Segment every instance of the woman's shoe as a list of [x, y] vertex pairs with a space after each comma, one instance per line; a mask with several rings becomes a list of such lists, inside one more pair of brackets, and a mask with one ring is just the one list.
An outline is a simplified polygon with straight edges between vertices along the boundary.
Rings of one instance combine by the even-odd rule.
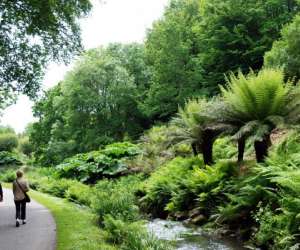
[[24, 226], [26, 224], [26, 220], [23, 220], [22, 223]]
[[20, 225], [20, 223], [18, 219], [16, 221], [16, 227], [19, 227]]

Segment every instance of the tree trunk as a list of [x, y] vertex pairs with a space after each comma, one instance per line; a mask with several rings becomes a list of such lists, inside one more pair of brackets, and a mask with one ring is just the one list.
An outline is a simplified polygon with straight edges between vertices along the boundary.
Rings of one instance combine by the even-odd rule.
[[264, 162], [264, 161], [268, 154], [268, 148], [269, 148], [271, 144], [270, 135], [266, 135], [262, 141], [255, 141], [254, 145], [255, 149], [256, 156], [257, 162]]
[[201, 146], [203, 157], [204, 163], [207, 165], [212, 165], [214, 163], [213, 160], [213, 148], [214, 138], [212, 133], [208, 131], [204, 134], [203, 142]]
[[245, 138], [242, 138], [238, 140], [238, 162], [242, 162], [243, 160], [245, 148], [245, 142], [246, 142]]
[[194, 156], [197, 156], [198, 155], [197, 148], [196, 144], [194, 142], [191, 146], [193, 151]]

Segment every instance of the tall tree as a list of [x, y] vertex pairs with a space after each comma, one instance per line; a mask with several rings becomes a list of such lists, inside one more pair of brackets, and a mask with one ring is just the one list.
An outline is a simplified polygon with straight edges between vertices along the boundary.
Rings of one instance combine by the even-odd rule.
[[300, 79], [300, 15], [297, 15], [292, 22], [284, 27], [282, 31], [282, 35], [280, 39], [274, 42], [272, 49], [266, 53], [265, 58], [265, 67], [282, 67], [287, 77], [292, 77], [298, 80]]
[[[37, 158], [46, 164], [57, 163], [67, 156], [76, 153], [98, 149], [103, 144], [116, 140], [121, 140], [125, 137], [137, 138], [143, 130], [149, 126], [147, 120], [138, 109], [138, 103], [143, 93], [138, 86], [148, 85], [143, 72], [147, 72], [141, 51], [144, 48], [137, 44], [125, 45], [113, 44], [105, 48], [101, 48], [89, 50], [78, 60], [73, 69], [69, 72], [61, 83], [46, 93], [40, 101], [36, 103], [34, 109], [35, 115], [40, 120], [32, 126], [30, 139], [34, 142]], [[62, 155], [60, 159], [55, 158], [57, 155]]]
[[6, 0], [0, 0], [0, 95], [3, 100], [11, 97], [12, 93], [23, 93], [31, 97], [35, 96], [39, 88], [45, 66], [50, 60], [67, 62], [73, 54], [81, 49], [80, 34], [80, 30], [78, 22], [78, 18], [88, 13], [91, 8], [91, 4], [89, 0], [58, 0], [52, 1], [20, 0], [16, 1]]
[[218, 84], [225, 84], [224, 75], [232, 71], [242, 70], [247, 73], [249, 69], [258, 70], [262, 67], [264, 53], [270, 49], [274, 40], [280, 36], [281, 27], [292, 19], [299, 8], [298, 2], [294, 0], [285, 1], [279, 0], [212, 0], [208, 1], [190, 0], [172, 0], [166, 10], [162, 19], [156, 22], [148, 34], [146, 44], [148, 60], [154, 71], [153, 81], [143, 107], [145, 112], [155, 119], [168, 120], [177, 110], [178, 105], [182, 105], [187, 98], [200, 95], [213, 95], [219, 92]]
[[147, 37], [146, 44], [146, 49], [148, 62], [154, 70], [153, 81], [143, 106], [144, 112], [155, 120], [168, 120], [171, 114], [177, 113], [178, 104], [184, 105], [185, 99], [192, 96], [197, 96], [208, 92], [201, 86], [202, 78], [201, 66], [197, 57], [200, 52], [197, 42], [196, 34], [198, 31], [194, 28], [198, 27], [201, 20], [201, 16], [199, 11], [200, 5], [200, 0], [173, 0], [167, 8], [162, 19], [155, 22]]
[[199, 29], [203, 31], [199, 35], [200, 46], [205, 53], [201, 53], [201, 64], [205, 72], [205, 75], [203, 84], [211, 89], [212, 93], [218, 92], [218, 84], [225, 84], [224, 74], [234, 71], [240, 70], [245, 73], [248, 73], [250, 68], [255, 71], [260, 70], [263, 64], [263, 57], [266, 51], [270, 49], [274, 40], [279, 39], [281, 27], [290, 21], [299, 9], [299, 3], [295, 0], [289, 0], [285, 1], [279, 0], [267, 0], [263, 1], [259, 0], [213, 0], [205, 2], [203, 20]]

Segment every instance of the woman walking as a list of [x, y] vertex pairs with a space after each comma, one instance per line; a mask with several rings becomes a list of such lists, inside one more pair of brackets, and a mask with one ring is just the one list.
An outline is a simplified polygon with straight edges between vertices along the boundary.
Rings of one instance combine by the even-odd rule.
[[13, 189], [14, 199], [16, 211], [16, 227], [19, 227], [22, 220], [22, 224], [26, 224], [26, 202], [28, 202], [28, 197], [26, 193], [29, 191], [29, 187], [28, 183], [23, 177], [24, 173], [20, 170], [19, 169], [16, 173], [17, 178], [16, 179], [13, 183]]

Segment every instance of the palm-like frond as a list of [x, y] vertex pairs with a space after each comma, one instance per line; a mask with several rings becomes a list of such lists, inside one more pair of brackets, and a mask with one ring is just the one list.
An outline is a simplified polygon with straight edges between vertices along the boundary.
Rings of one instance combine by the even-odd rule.
[[205, 114], [209, 104], [205, 99], [195, 99], [187, 102], [184, 108], [179, 108], [179, 111], [177, 115], [170, 123], [170, 129], [168, 133], [169, 143], [174, 144], [185, 143], [192, 144], [196, 142], [201, 144], [202, 138], [202, 134], [204, 129], [204, 125], [207, 121], [207, 118]]
[[273, 69], [265, 69], [256, 74], [252, 72], [246, 76], [240, 72], [237, 76], [232, 73], [227, 80], [227, 88], [222, 87], [221, 89], [223, 98], [225, 102], [230, 108], [232, 113], [237, 117], [244, 122], [247, 122], [251, 120], [263, 120], [267, 117], [273, 115], [281, 115], [283, 110], [287, 104], [288, 99], [288, 95], [291, 91], [292, 87], [291, 83], [284, 84], [284, 76], [281, 70]]
[[265, 69], [256, 74], [252, 71], [246, 76], [240, 72], [237, 76], [232, 73], [227, 79], [227, 88], [221, 87], [224, 108], [217, 111], [222, 117], [219, 122], [231, 124], [238, 128], [235, 132], [234, 139], [251, 137], [260, 141], [264, 135], [268, 134], [276, 127], [281, 127], [286, 124], [291, 125], [297, 124], [300, 120], [300, 89], [299, 85], [293, 86], [292, 82], [284, 83], [284, 75], [282, 71], [278, 69]]
[[[228, 124], [218, 124], [214, 123], [215, 119], [210, 112], [214, 106], [214, 100], [208, 101], [205, 99], [192, 99], [194, 100], [189, 100], [183, 108], [179, 108], [179, 111], [176, 117], [170, 122], [169, 131], [167, 135], [168, 139], [168, 146], [176, 144], [188, 144], [193, 145], [197, 144], [198, 146], [204, 143], [204, 134], [209, 130], [211, 135], [216, 135], [225, 130], [227, 125]], [[215, 133], [211, 131], [217, 131]]]

